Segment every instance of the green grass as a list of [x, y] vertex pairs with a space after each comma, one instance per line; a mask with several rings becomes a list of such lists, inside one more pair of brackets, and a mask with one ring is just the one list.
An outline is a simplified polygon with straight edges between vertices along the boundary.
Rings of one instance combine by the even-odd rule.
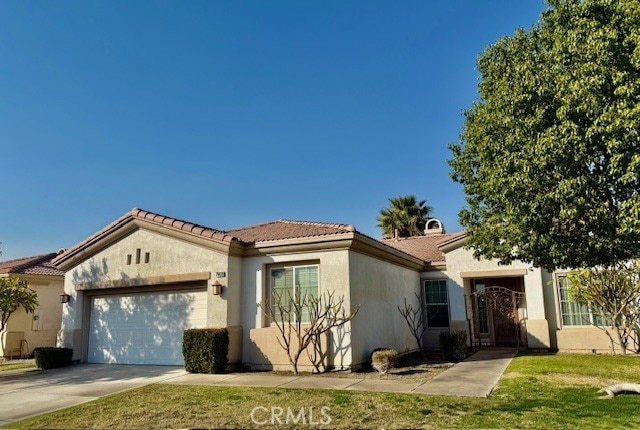
[[16, 361], [8, 361], [0, 363], [0, 372], [10, 370], [35, 368], [35, 360], [18, 360]]
[[[289, 408], [297, 414], [302, 407], [307, 413], [312, 406], [316, 423], [323, 417], [320, 413], [322, 407], [329, 407], [330, 427], [339, 428], [605, 428], [640, 428], [640, 396], [620, 396], [610, 400], [599, 400], [597, 390], [608, 383], [627, 381], [640, 383], [640, 358], [560, 354], [556, 355], [531, 355], [516, 357], [489, 399], [344, 391], [165, 385], [153, 385], [102, 398], [96, 401], [11, 424], [11, 428], [203, 428], [257, 427], [251, 422], [251, 411], [255, 406]], [[257, 418], [265, 419], [269, 414], [262, 411]]]

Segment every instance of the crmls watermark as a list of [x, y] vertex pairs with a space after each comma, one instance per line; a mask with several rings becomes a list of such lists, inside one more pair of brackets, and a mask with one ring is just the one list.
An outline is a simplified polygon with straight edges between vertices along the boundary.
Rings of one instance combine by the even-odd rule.
[[308, 407], [302, 407], [298, 410], [288, 407], [284, 408], [276, 406], [269, 408], [261, 406], [253, 408], [250, 415], [252, 422], [256, 425], [319, 425], [326, 426], [330, 424], [332, 420], [331, 416], [329, 415], [330, 409], [327, 405], [320, 408]]

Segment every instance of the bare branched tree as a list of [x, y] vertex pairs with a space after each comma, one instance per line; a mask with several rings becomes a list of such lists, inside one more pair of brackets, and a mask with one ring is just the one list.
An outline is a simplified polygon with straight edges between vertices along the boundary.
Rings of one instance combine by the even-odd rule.
[[428, 321], [426, 305], [417, 293], [414, 293], [417, 299], [418, 305], [416, 308], [413, 304], [408, 302], [406, 296], [404, 299], [404, 307], [398, 306], [398, 309], [402, 316], [405, 320], [411, 332], [417, 343], [419, 350], [423, 351], [423, 337], [425, 332], [428, 327]]
[[[316, 371], [320, 371], [325, 355], [322, 351], [321, 344], [321, 337], [332, 329], [340, 327], [353, 319], [359, 310], [359, 305], [354, 311], [347, 313], [344, 304], [344, 296], [337, 297], [334, 292], [326, 292], [318, 297], [306, 293], [300, 297], [294, 297], [290, 289], [284, 295], [277, 291], [272, 292], [271, 300], [266, 300], [261, 306], [265, 314], [278, 329], [279, 335], [277, 339], [279, 344], [287, 354], [294, 373], [298, 375], [298, 361], [303, 352], [307, 351]], [[311, 345], [312, 351], [307, 350]]]
[[[609, 337], [612, 344], [612, 354], [616, 351], [615, 347], [616, 343], [623, 355], [630, 351], [639, 353], [640, 309], [640, 260], [623, 261], [606, 267], [600, 267], [571, 271], [567, 277], [570, 283], [570, 292], [573, 299], [580, 303], [588, 306], [594, 314], [594, 325], [604, 330]], [[607, 328], [612, 328], [617, 338], [613, 337]]]

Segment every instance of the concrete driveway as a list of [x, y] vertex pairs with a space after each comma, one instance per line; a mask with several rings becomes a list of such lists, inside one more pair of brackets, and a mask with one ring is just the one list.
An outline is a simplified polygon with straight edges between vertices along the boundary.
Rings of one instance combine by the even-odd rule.
[[183, 367], [167, 366], [118, 365], [82, 364], [58, 369], [25, 371], [9, 371], [0, 373], [0, 425], [28, 417], [93, 400], [109, 394], [154, 383], [162, 382], [186, 374]]

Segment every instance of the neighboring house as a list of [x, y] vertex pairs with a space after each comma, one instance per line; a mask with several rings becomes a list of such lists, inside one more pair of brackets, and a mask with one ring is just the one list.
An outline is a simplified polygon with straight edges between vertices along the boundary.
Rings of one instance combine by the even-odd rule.
[[[182, 330], [192, 327], [228, 327], [230, 335], [230, 363], [242, 363], [253, 368], [289, 368], [288, 358], [277, 342], [278, 332], [260, 308], [270, 298], [273, 290], [320, 294], [330, 290], [343, 297], [348, 310], [360, 305], [358, 316], [343, 328], [330, 333], [328, 366], [351, 367], [368, 361], [372, 349], [388, 346], [404, 352], [415, 348], [415, 342], [398, 310], [406, 298], [417, 306], [416, 293], [426, 304], [431, 326], [426, 335], [427, 346], [437, 349], [439, 333], [444, 330], [466, 330], [473, 344], [525, 346], [531, 348], [604, 349], [589, 337], [599, 334], [595, 328], [570, 328], [573, 308], [560, 312], [557, 287], [551, 283], [559, 277], [521, 263], [501, 267], [494, 262], [476, 261], [465, 247], [465, 233], [445, 234], [439, 221], [430, 220], [426, 236], [379, 241], [363, 234], [350, 225], [280, 220], [226, 231], [218, 230], [138, 209], [134, 209], [56, 258], [53, 263], [65, 273], [65, 292], [72, 297], [64, 307], [58, 345], [74, 348], [74, 359], [97, 363], [182, 364]], [[577, 333], [583, 334], [577, 344], [570, 339]], [[301, 369], [310, 364], [303, 353]]]
[[0, 335], [0, 355], [7, 357], [27, 356], [37, 347], [55, 346], [57, 334], [61, 326], [62, 306], [60, 302], [60, 296], [63, 292], [64, 280], [64, 273], [50, 263], [59, 254], [51, 253], [48, 254], [0, 262], [0, 277], [15, 277], [27, 281], [30, 288], [36, 292], [39, 304], [34, 313], [26, 313], [23, 308], [19, 308], [9, 318], [5, 332]]

